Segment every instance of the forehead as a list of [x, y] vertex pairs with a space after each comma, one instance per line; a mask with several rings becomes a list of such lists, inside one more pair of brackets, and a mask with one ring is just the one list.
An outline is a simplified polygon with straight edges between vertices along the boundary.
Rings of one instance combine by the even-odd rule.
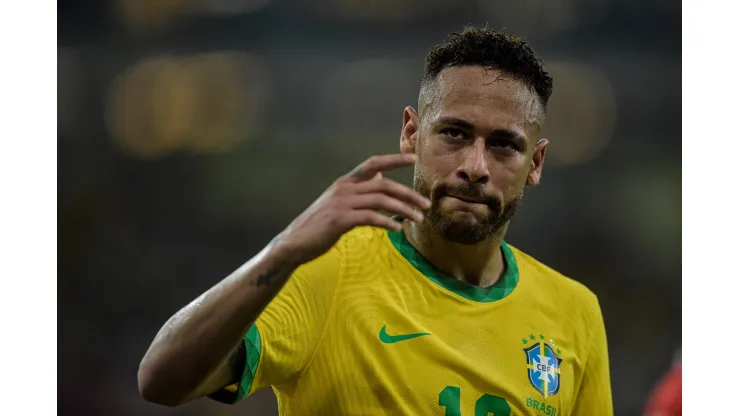
[[491, 70], [475, 66], [445, 68], [437, 78], [434, 87], [420, 109], [424, 113], [424, 118], [431, 122], [444, 117], [452, 117], [465, 120], [479, 128], [492, 130], [502, 128], [517, 130], [526, 135], [540, 128], [541, 120], [541, 107], [534, 92], [522, 82], [512, 78], [498, 70]]

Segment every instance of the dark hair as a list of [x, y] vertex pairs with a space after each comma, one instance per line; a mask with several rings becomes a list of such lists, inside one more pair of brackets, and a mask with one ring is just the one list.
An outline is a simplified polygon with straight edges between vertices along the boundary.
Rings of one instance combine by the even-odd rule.
[[519, 80], [534, 90], [539, 98], [544, 110], [552, 92], [552, 77], [543, 69], [543, 63], [526, 42], [515, 36], [497, 32], [487, 28], [466, 27], [462, 33], [452, 33], [446, 42], [433, 48], [427, 55], [424, 76], [422, 80], [422, 89], [437, 77], [442, 70], [449, 67], [468, 66], [481, 66], [488, 69], [498, 69]]

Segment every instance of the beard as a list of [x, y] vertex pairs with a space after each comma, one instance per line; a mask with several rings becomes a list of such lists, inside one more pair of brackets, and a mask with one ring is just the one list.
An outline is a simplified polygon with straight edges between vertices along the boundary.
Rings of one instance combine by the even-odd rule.
[[[512, 218], [521, 204], [523, 197], [523, 191], [519, 192], [515, 197], [504, 203], [499, 197], [485, 195], [482, 187], [469, 183], [459, 187], [452, 187], [446, 184], [442, 184], [433, 189], [428, 182], [422, 179], [419, 175], [415, 175], [413, 187], [420, 194], [428, 197], [432, 203], [431, 207], [424, 213], [425, 222], [432, 232], [451, 242], [467, 245], [477, 244], [495, 237]], [[440, 203], [441, 198], [449, 194], [456, 195], [481, 201], [488, 206], [488, 215], [482, 218], [470, 213], [463, 217], [452, 215], [443, 211]]]

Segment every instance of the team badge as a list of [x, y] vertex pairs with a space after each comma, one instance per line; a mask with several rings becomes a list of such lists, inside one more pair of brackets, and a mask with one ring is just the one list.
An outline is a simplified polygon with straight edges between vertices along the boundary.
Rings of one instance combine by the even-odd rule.
[[528, 378], [532, 386], [545, 398], [553, 396], [559, 392], [560, 386], [560, 371], [562, 358], [559, 358], [560, 350], [554, 347], [554, 342], [551, 338], [548, 343], [542, 334], [537, 338], [533, 335], [529, 335], [529, 342], [526, 337], [522, 340], [523, 344], [529, 344], [530, 341], [535, 343], [523, 349], [526, 355]]

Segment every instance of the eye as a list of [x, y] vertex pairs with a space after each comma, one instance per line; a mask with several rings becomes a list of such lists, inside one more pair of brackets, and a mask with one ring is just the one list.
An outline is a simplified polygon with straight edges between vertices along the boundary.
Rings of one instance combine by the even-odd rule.
[[442, 130], [441, 129], [440, 133], [445, 136], [453, 140], [461, 140], [465, 138], [465, 134], [462, 130], [455, 128], [446, 128]]
[[513, 141], [505, 139], [497, 139], [490, 141], [490, 147], [509, 149], [514, 150], [518, 150], [517, 146]]

